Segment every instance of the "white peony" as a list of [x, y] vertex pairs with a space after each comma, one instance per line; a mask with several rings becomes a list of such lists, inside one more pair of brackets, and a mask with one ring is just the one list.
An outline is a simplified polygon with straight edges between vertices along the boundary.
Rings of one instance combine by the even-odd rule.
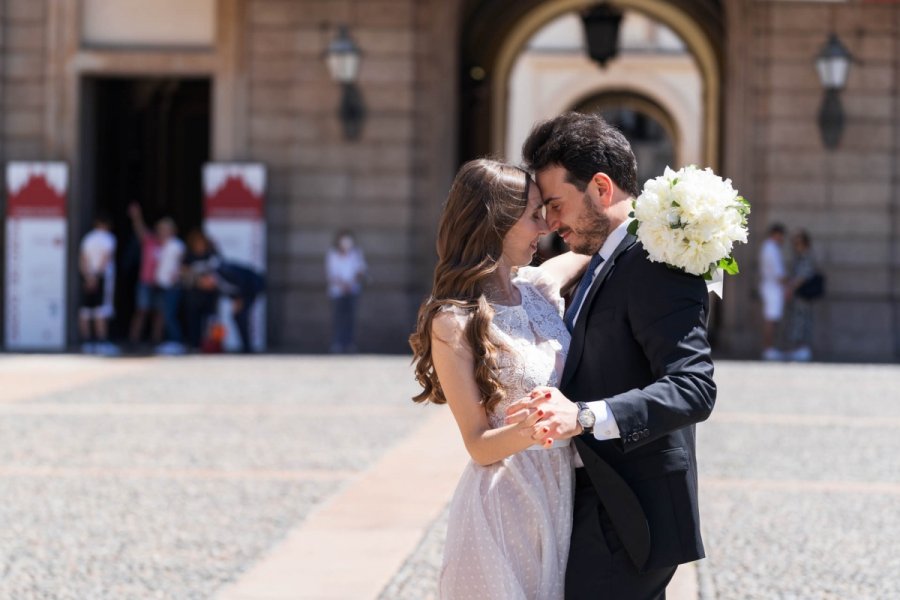
[[663, 175], [647, 181], [640, 196], [634, 202], [634, 219], [630, 231], [636, 234], [652, 261], [664, 263], [710, 280], [714, 272], [720, 268], [731, 274], [738, 273], [738, 266], [732, 255], [735, 242], [747, 243], [747, 216], [750, 212], [750, 206], [733, 188], [729, 179], [722, 179], [710, 169], [700, 169], [693, 165], [674, 171], [667, 166]]

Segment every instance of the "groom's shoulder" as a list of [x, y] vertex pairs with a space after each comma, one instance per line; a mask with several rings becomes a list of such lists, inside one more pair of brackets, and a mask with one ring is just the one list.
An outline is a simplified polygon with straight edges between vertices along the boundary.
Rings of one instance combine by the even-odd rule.
[[643, 282], [651, 286], [655, 286], [663, 282], [670, 283], [674, 285], [696, 288], [705, 292], [706, 284], [702, 277], [684, 272], [660, 262], [652, 261], [641, 242], [636, 242], [623, 257], [632, 273], [634, 283]]

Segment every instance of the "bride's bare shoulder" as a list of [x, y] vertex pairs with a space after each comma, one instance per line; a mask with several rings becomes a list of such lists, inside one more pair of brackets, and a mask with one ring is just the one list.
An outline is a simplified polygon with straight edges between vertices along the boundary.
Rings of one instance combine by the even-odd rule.
[[442, 342], [453, 347], [464, 345], [464, 332], [468, 317], [467, 313], [463, 309], [453, 306], [449, 306], [443, 308], [435, 314], [432, 320], [432, 340]]

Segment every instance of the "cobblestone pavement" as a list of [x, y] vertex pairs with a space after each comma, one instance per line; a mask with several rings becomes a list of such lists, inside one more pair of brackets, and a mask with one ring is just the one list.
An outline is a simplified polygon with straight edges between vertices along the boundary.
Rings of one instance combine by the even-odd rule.
[[[426, 419], [432, 410], [412, 406], [408, 399], [415, 389], [406, 357], [238, 357], [122, 360], [6, 355], [0, 363], [0, 598], [209, 598], [259, 560], [273, 546]], [[718, 366], [719, 400], [712, 419], [698, 428], [701, 471], [701, 502], [708, 556], [699, 566], [702, 599], [888, 599], [900, 595], [900, 366], [784, 365], [721, 362]], [[381, 594], [382, 600], [432, 599], [446, 525], [446, 511], [424, 532], [420, 543]]]
[[411, 405], [409, 398], [415, 389], [406, 358], [248, 357], [112, 360], [82, 357], [6, 356], [0, 360], [0, 598], [31, 599], [209, 598], [227, 582], [232, 581], [310, 513], [428, 416]]
[[[718, 403], [711, 419], [698, 427], [702, 514], [708, 559], [699, 563], [700, 595], [703, 600], [842, 599], [897, 599], [900, 591], [900, 366], [792, 365], [723, 362], [717, 365]], [[433, 599], [447, 517], [445, 513], [434, 524], [382, 595], [380, 600]]]

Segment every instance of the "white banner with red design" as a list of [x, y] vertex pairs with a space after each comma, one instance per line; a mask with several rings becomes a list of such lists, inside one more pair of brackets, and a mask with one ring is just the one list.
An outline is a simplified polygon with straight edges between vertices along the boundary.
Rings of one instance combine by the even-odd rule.
[[[266, 173], [264, 165], [256, 163], [206, 163], [203, 169], [204, 203], [204, 229], [225, 260], [242, 264], [253, 268], [263, 275], [266, 270], [266, 227], [264, 213], [264, 201], [266, 181]], [[254, 350], [261, 351], [266, 347], [265, 298], [262, 294], [256, 301], [250, 317], [251, 341]], [[224, 297], [219, 303], [219, 318], [226, 328], [225, 348], [230, 351], [240, 348], [236, 327], [231, 317], [231, 301]]]
[[5, 347], [10, 350], [63, 350], [66, 344], [66, 257], [67, 239], [66, 200], [68, 188], [68, 166], [63, 162], [9, 162], [6, 169], [6, 246], [4, 322]]

